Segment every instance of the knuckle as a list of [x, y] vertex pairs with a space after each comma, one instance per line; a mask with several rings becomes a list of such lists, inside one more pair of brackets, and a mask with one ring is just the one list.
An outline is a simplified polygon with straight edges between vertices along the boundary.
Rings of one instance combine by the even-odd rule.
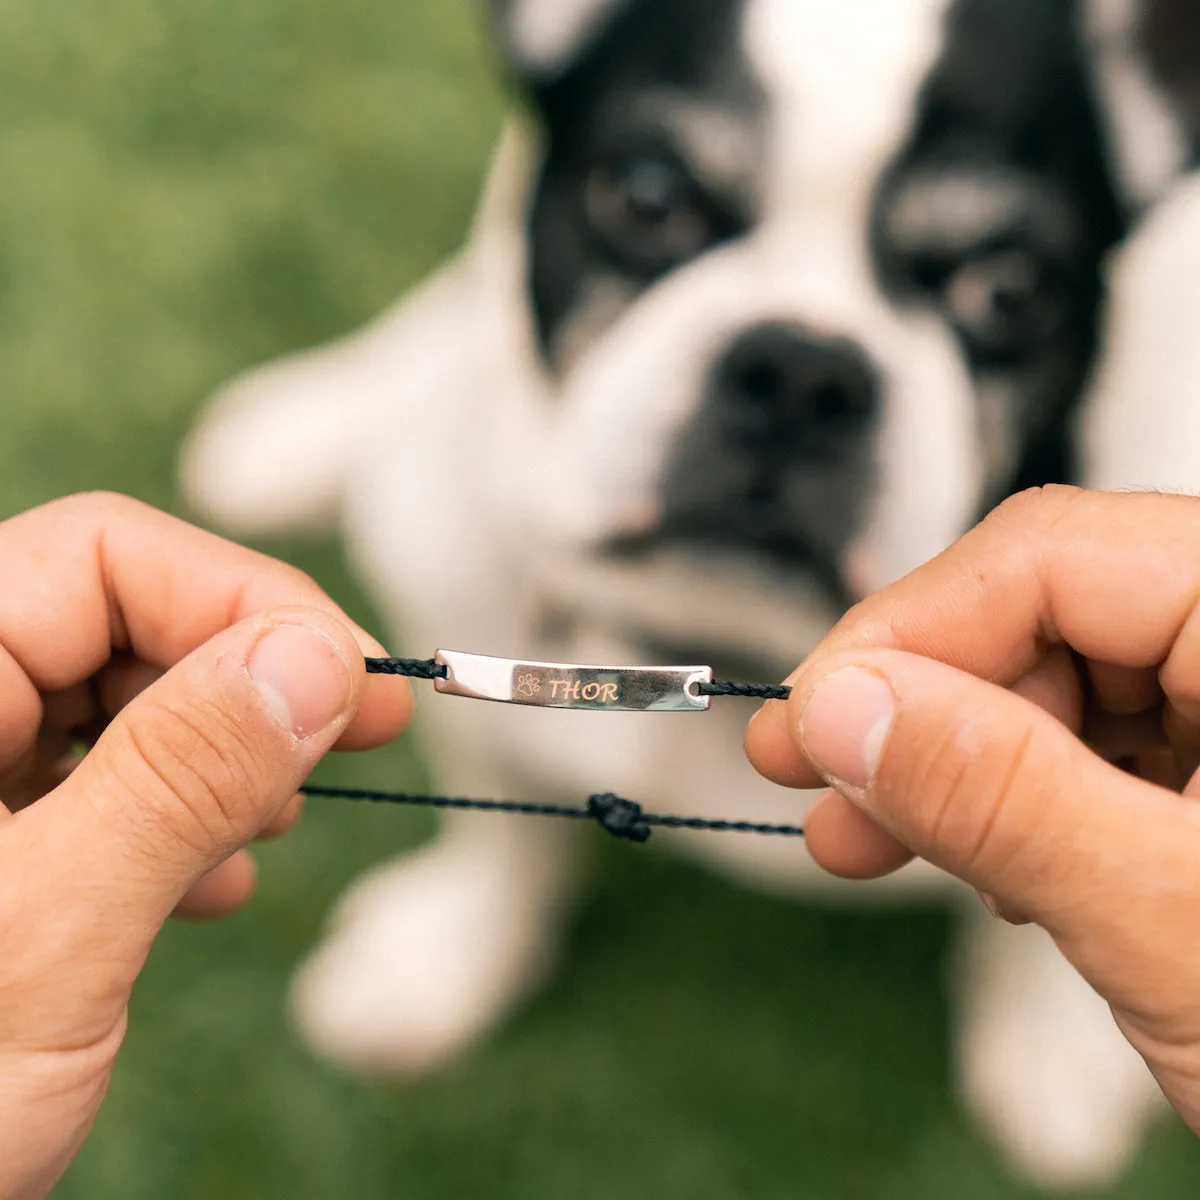
[[257, 822], [256, 797], [262, 792], [265, 773], [259, 748], [245, 729], [214, 705], [195, 708], [162, 704], [146, 715], [137, 714], [110, 728], [104, 769], [117, 787], [144, 803], [138, 806], [139, 817], [167, 827], [164, 832], [198, 850], [238, 845], [253, 836]]
[[269, 570], [274, 580], [278, 582], [285, 582], [298, 593], [324, 595], [324, 591], [311, 574], [289, 562], [256, 552], [255, 558], [259, 565]]
[[999, 504], [987, 520], [994, 524], [1015, 524], [1023, 529], [1048, 531], [1074, 511], [1082, 503], [1086, 502], [1087, 492], [1083, 489], [1073, 485], [1050, 484], [1026, 489], [1007, 498]]
[[71, 513], [77, 511], [91, 519], [117, 517], [119, 518], [146, 511], [148, 506], [133, 498], [116, 492], [100, 490], [73, 494], [55, 502], [52, 506], [62, 508]]
[[311, 574], [292, 564], [284, 564], [285, 570], [288, 577], [298, 588], [316, 593], [324, 594], [323, 590]]
[[260, 571], [248, 578], [242, 598], [251, 609], [283, 611], [290, 607], [319, 610], [331, 615], [340, 612], [320, 584], [309, 573], [287, 562], [256, 553], [255, 561]]

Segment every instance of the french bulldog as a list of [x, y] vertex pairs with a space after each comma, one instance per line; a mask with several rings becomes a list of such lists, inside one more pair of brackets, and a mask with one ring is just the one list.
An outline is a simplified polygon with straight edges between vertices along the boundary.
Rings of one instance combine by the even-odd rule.
[[[1180, 125], [1147, 58], [1136, 6], [1082, 0], [492, 0], [494, 38], [528, 106], [504, 136], [475, 224], [460, 254], [361, 333], [238, 379], [209, 409], [183, 454], [182, 481], [199, 509], [224, 528], [245, 534], [337, 527], [404, 653], [426, 657], [436, 646], [536, 660], [594, 663], [702, 662], [729, 678], [777, 680], [794, 668], [850, 604], [935, 555], [1003, 497], [1028, 486], [1077, 478], [1075, 425], [1103, 348], [1106, 261], [1181, 164]], [[294, 986], [298, 1025], [317, 1051], [361, 1071], [405, 1074], [431, 1069], [459, 1054], [548, 978], [582, 879], [587, 834], [559, 822], [454, 814], [420, 853], [381, 866], [351, 889]], [[1050, 1186], [1099, 1182], [1121, 1169], [1160, 1100], [1146, 1069], [1120, 1037], [1108, 1012], [1039, 932], [1001, 925], [952, 882], [920, 863], [877, 885], [845, 885], [816, 870], [801, 843], [679, 832], [670, 842], [744, 883], [835, 905], [962, 904], [962, 949], [955, 978], [957, 1065], [961, 1095], [1019, 1170]], [[610, 790], [683, 814], [795, 823], [813, 797], [782, 792], [754, 776], [740, 752], [746, 708], [726, 700], [705, 716], [552, 712], [437, 697], [423, 706], [422, 727], [439, 789], [453, 794], [560, 802]]]

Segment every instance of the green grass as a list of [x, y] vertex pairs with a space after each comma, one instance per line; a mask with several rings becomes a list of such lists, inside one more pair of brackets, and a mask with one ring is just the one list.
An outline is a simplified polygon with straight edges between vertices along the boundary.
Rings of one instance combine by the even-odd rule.
[[[940, 982], [950, 929], [941, 916], [835, 916], [741, 892], [653, 852], [604, 846], [599, 886], [580, 913], [568, 963], [544, 996], [450, 1074], [403, 1089], [358, 1085], [312, 1062], [282, 1020], [288, 971], [315, 939], [331, 900], [359, 869], [424, 837], [432, 826], [417, 816], [332, 806], [314, 809], [298, 833], [264, 852], [262, 896], [249, 912], [221, 928], [173, 927], [163, 938], [136, 993], [131, 1034], [96, 1134], [57, 1194], [90, 1200], [290, 1197], [539, 1200], [631, 1197], [1000, 1200], [1024, 1196], [957, 1110], [948, 1087], [947, 1024]], [[504, 106], [465, 0], [0, 0], [0, 514], [82, 488], [117, 488], [178, 511], [172, 471], [176, 444], [209, 390], [243, 366], [353, 328], [432, 267], [462, 236]], [[1200, 1151], [1176, 1123], [1164, 1123], [1114, 1197], [1160, 1200], [1197, 1194]], [[402, 748], [325, 767], [326, 778], [386, 785], [419, 782], [419, 768]], [[332, 546], [272, 545], [312, 571], [362, 620], [373, 621]]]

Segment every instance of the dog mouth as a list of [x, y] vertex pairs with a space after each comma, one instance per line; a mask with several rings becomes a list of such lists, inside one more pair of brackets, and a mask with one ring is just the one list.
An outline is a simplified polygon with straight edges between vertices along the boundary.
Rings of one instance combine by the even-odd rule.
[[600, 555], [618, 562], [637, 563], [652, 559], [666, 547], [701, 564], [712, 563], [715, 570], [728, 569], [760, 575], [768, 586], [794, 586], [800, 577], [808, 581], [807, 587], [818, 586], [832, 604], [843, 610], [854, 603], [833, 553], [823, 552], [797, 535], [792, 523], [773, 501], [744, 505], [722, 511], [718, 522], [700, 516], [666, 515], [649, 531], [616, 536], [603, 543]]
[[548, 559], [539, 573], [541, 590], [548, 604], [574, 622], [611, 630], [634, 644], [652, 661], [710, 665], [721, 678], [773, 681], [785, 677], [817, 645], [848, 606], [839, 589], [832, 588], [822, 572], [751, 550], [700, 542], [609, 544], [592, 553], [581, 551]]

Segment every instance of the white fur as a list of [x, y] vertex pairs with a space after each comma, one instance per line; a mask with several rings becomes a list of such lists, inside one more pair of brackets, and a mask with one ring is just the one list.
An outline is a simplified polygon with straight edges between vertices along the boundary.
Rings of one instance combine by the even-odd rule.
[[859, 220], [859, 236], [867, 227], [865, 208], [880, 171], [911, 129], [918, 89], [943, 44], [942, 25], [951, 0], [860, 0], [853, 4], [828, 4], [821, 0], [748, 0], [745, 41], [751, 62], [771, 95], [773, 119], [777, 124], [776, 204], [787, 206], [812, 193], [838, 197], [837, 212]]
[[565, 63], [606, 18], [628, 0], [554, 0], [550, 4], [540, 0], [512, 0], [511, 11], [508, 16], [510, 48], [523, 68], [537, 72], [551, 71]]
[[1133, 208], [1142, 208], [1158, 199], [1178, 175], [1186, 160], [1187, 143], [1183, 128], [1154, 79], [1136, 43], [1136, 30], [1143, 0], [1089, 0], [1083, 10], [1085, 36], [1090, 46], [1097, 93], [1110, 130], [1110, 142], [1124, 188], [1125, 198]]
[[961, 1022], [958, 1033], [960, 1087], [966, 1103], [1008, 1156], [1046, 1187], [1071, 1189], [1102, 1184], [1118, 1175], [1132, 1157], [1145, 1125], [1163, 1109], [1162, 1095], [1141, 1057], [1119, 1033], [1108, 1005], [1081, 981], [1045, 932], [1035, 927], [1016, 928], [993, 918], [981, 906], [966, 924], [957, 974]]
[[[292, 992], [293, 1010], [300, 1029], [316, 1050], [368, 1074], [415, 1074], [440, 1066], [494, 1026], [495, 1022], [541, 983], [554, 957], [552, 941], [547, 938], [544, 907], [547, 889], [564, 886], [551, 876], [558, 871], [557, 830], [547, 826], [524, 831], [510, 854], [497, 854], [494, 837], [507, 831], [503, 824], [496, 829], [463, 827], [458, 838], [444, 838], [407, 860], [384, 865], [357, 882], [339, 904], [330, 921], [330, 935], [297, 976]], [[378, 1003], [388, 1004], [388, 1022], [403, 1029], [405, 1036], [380, 1038]], [[537, 907], [531, 914], [522, 910], [527, 903]]]
[[1200, 492], [1200, 337], [1196, 336], [1200, 301], [1200, 178], [1199, 174], [1183, 182], [1144, 223], [1118, 255], [1111, 270], [1112, 299], [1106, 333], [1107, 355], [1086, 409], [1084, 432], [1084, 467], [1089, 485], [1100, 488], [1152, 487], [1189, 492]]
[[398, 383], [394, 370], [397, 360], [421, 361], [430, 336], [437, 336], [470, 299], [469, 265], [456, 260], [362, 331], [337, 345], [281, 362], [227, 391], [213, 408], [209, 419], [193, 434], [183, 456], [182, 487], [199, 508], [230, 531], [280, 533], [326, 527], [340, 517], [346, 479], [357, 469], [366, 438], [395, 399]]

